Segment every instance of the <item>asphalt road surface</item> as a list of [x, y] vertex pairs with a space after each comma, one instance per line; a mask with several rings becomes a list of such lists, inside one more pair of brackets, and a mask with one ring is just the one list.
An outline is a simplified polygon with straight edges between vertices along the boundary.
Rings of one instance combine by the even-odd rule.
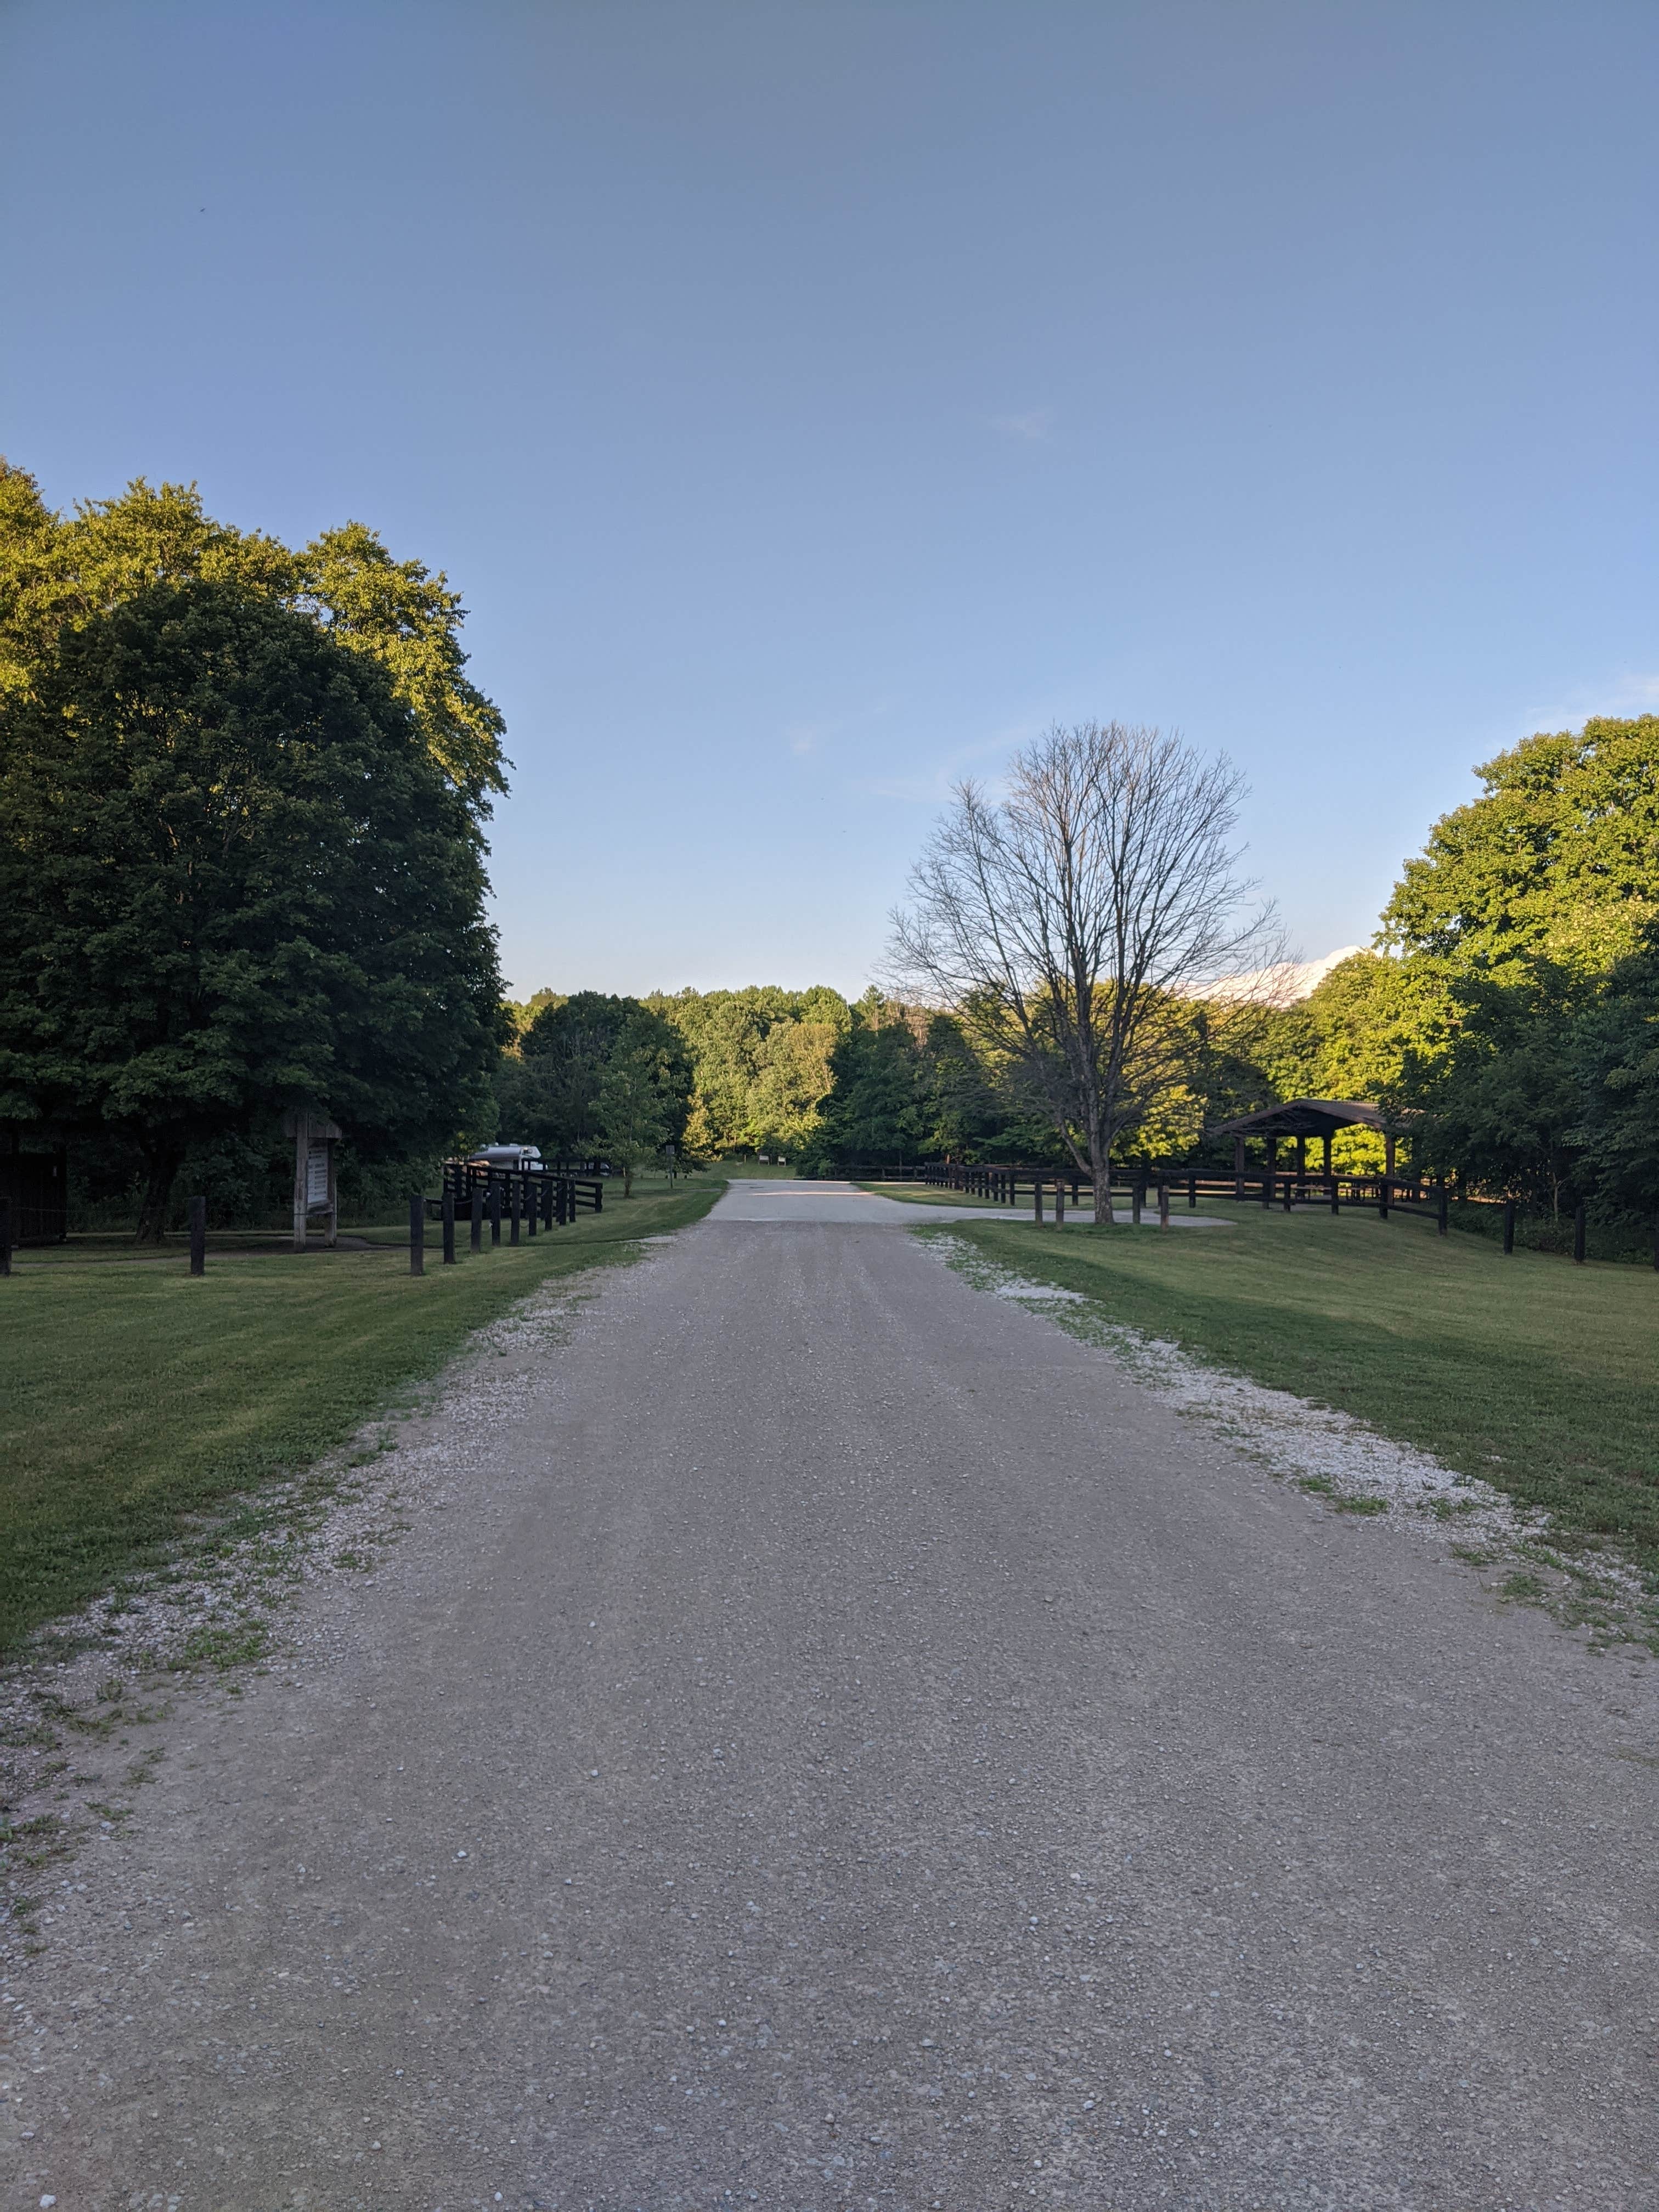
[[1429, 1543], [1331, 1515], [1138, 1393], [1106, 1358], [955, 1277], [880, 1212], [757, 1183], [604, 1287], [479, 1440], [476, 1416], [438, 1414], [422, 1448], [453, 1454], [454, 1482], [372, 1577], [307, 1597], [296, 1662], [234, 1698], [185, 1700], [134, 1820], [73, 1868], [7, 2060], [33, 2133], [5, 2136], [5, 2204], [220, 2212], [475, 2208], [917, 2212], [1017, 2208], [1634, 2212], [1656, 2205], [1655, 1701], [1633, 1660], [1590, 1657], [1535, 1613], [1504, 1607]]

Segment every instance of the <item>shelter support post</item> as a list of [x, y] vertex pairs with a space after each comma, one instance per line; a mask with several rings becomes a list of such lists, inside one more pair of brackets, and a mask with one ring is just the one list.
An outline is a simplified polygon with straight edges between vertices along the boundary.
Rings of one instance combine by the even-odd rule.
[[304, 1252], [307, 1243], [308, 1159], [310, 1146], [310, 1117], [308, 1112], [301, 1110], [295, 1115], [295, 1165], [293, 1194], [293, 1245], [295, 1251]]

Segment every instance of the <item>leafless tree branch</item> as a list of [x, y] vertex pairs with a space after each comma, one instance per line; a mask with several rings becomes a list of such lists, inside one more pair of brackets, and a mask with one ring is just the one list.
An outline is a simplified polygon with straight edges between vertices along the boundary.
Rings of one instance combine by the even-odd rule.
[[1175, 733], [1112, 723], [1054, 727], [1014, 758], [1005, 797], [996, 799], [973, 781], [960, 783], [911, 876], [908, 904], [896, 912], [890, 962], [900, 987], [947, 1007], [1045, 1112], [1084, 1172], [1106, 1174], [1114, 1141], [1176, 1083], [1191, 1033], [1191, 1005], [1224, 978], [1272, 968], [1281, 954], [1272, 907], [1252, 903], [1256, 886], [1240, 877], [1235, 838], [1244, 782], [1224, 756], [1206, 761]]

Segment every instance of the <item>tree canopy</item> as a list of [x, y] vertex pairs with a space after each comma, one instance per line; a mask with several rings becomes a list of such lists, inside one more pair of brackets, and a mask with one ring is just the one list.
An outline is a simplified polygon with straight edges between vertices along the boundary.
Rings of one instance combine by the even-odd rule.
[[466, 794], [435, 759], [426, 732], [377, 657], [343, 650], [324, 627], [230, 574], [149, 584], [48, 629], [0, 698], [0, 1112], [15, 1118], [125, 1133], [149, 1170], [143, 1230], [159, 1236], [172, 1177], [187, 1146], [308, 1100], [325, 1101], [366, 1158], [436, 1148], [483, 1106], [483, 1087], [501, 1022], [493, 933], [483, 919], [483, 841]]
[[136, 479], [115, 499], [82, 502], [67, 517], [49, 509], [30, 475], [0, 460], [0, 697], [27, 696], [59, 638], [158, 585], [227, 583], [305, 616], [340, 645], [380, 665], [441, 772], [474, 809], [487, 811], [490, 795], [506, 790], [501, 711], [468, 679], [459, 637], [465, 611], [442, 572], [433, 574], [418, 561], [397, 562], [367, 526], [348, 521], [295, 551], [265, 533], [240, 531], [208, 517], [196, 487]]
[[1580, 732], [1534, 735], [1478, 769], [1486, 787], [1483, 796], [1434, 823], [1424, 854], [1409, 861], [1382, 918], [1384, 937], [1403, 953], [1437, 962], [1450, 977], [1521, 966], [1540, 957], [1587, 972], [1603, 971], [1632, 950], [1659, 912], [1659, 716], [1628, 720], [1591, 719]]
[[629, 1173], [648, 1154], [684, 1139], [693, 1086], [692, 1061], [678, 1030], [656, 1010], [633, 998], [585, 991], [562, 998], [550, 992], [536, 994], [537, 1011], [503, 1061], [497, 1079], [501, 1132], [505, 1139], [535, 1143], [549, 1158], [585, 1158], [605, 1151]]
[[774, 987], [751, 987], [744, 990], [653, 995], [647, 1001], [683, 1037], [696, 1075], [684, 1141], [689, 1151], [700, 1157], [747, 1151], [799, 1158], [811, 1146], [817, 1133], [819, 1109], [833, 1086], [832, 1054], [852, 1024], [848, 1004], [839, 993], [823, 985], [797, 993]]

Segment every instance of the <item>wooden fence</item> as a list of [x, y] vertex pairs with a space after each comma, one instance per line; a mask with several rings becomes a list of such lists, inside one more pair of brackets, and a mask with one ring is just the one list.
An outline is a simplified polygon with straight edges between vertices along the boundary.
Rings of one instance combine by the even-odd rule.
[[67, 1236], [67, 1159], [64, 1147], [49, 1155], [14, 1152], [0, 1155], [0, 1203], [8, 1206], [9, 1241], [11, 1247], [63, 1243]]
[[[1323, 1206], [1332, 1211], [1376, 1210], [1383, 1219], [1393, 1211], [1431, 1215], [1443, 1235], [1447, 1230], [1448, 1195], [1443, 1184], [1430, 1185], [1415, 1175], [1333, 1175], [1270, 1170], [1255, 1176], [1167, 1164], [1113, 1171], [1112, 1203], [1126, 1206], [1136, 1219], [1154, 1205], [1164, 1219], [1182, 1199], [1194, 1212], [1203, 1198], [1259, 1202], [1265, 1207]], [[1018, 1209], [1023, 1205], [1042, 1219], [1045, 1199], [1051, 1199], [1060, 1218], [1068, 1199], [1072, 1208], [1094, 1204], [1093, 1185], [1086, 1176], [1042, 1164], [925, 1162], [900, 1168], [854, 1164], [844, 1171], [853, 1180], [914, 1182]]]

